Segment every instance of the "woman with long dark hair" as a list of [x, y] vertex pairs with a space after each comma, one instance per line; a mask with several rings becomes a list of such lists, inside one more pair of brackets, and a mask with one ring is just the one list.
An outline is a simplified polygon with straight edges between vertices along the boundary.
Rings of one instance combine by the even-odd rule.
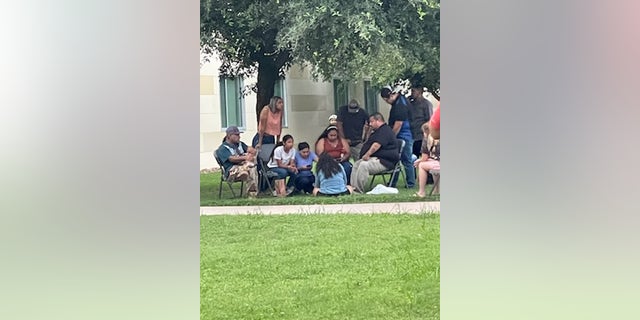
[[[295, 161], [295, 149], [293, 148], [294, 140], [291, 135], [288, 134], [283, 137], [282, 141], [277, 144], [272, 153], [268, 164], [269, 170], [276, 173], [278, 175], [274, 178], [275, 182], [276, 196], [284, 197], [290, 194], [294, 191], [294, 183], [298, 170]], [[285, 180], [288, 175], [289, 179], [286, 185], [288, 189], [285, 189]]]
[[284, 102], [282, 98], [278, 96], [274, 96], [270, 100], [269, 104], [264, 106], [260, 112], [257, 132], [252, 141], [252, 145], [257, 149], [261, 148], [262, 144], [274, 144], [279, 141], [282, 129], [282, 122], [284, 106]]
[[338, 132], [338, 127], [331, 125], [326, 128], [317, 140], [315, 146], [317, 155], [324, 153], [328, 154], [335, 160], [342, 165], [347, 176], [347, 184], [350, 184], [350, 177], [352, 169], [352, 165], [349, 160], [350, 156], [350, 150], [348, 142], [344, 138], [340, 138]]
[[327, 196], [352, 195], [353, 189], [347, 182], [347, 176], [344, 169], [332, 156], [327, 153], [322, 153], [319, 158], [316, 168], [316, 176], [315, 187], [313, 190], [313, 195], [316, 196], [322, 195]]

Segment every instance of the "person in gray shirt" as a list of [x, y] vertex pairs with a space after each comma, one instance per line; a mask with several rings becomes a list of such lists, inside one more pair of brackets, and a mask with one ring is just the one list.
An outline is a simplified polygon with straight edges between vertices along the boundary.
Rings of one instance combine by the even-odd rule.
[[412, 152], [418, 159], [421, 155], [421, 150], [423, 135], [422, 129], [421, 128], [424, 123], [429, 121], [430, 118], [433, 113], [433, 107], [430, 101], [423, 97], [424, 89], [420, 84], [414, 84], [411, 88], [411, 94], [409, 107], [412, 118], [410, 124], [413, 140]]

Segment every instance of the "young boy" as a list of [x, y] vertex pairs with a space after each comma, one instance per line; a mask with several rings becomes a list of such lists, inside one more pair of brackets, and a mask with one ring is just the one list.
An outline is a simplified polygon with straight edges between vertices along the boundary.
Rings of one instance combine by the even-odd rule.
[[310, 145], [306, 142], [302, 142], [298, 144], [298, 152], [295, 158], [296, 166], [298, 170], [298, 174], [295, 180], [295, 188], [300, 191], [304, 193], [312, 193], [315, 181], [315, 177], [311, 170], [313, 162], [318, 160], [317, 156], [314, 152], [310, 151]]

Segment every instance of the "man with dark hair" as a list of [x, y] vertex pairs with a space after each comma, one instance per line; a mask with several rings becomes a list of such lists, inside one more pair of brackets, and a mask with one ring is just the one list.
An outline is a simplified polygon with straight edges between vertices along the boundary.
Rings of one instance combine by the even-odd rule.
[[412, 151], [417, 158], [421, 157], [421, 151], [423, 135], [422, 126], [425, 122], [429, 121], [433, 108], [431, 102], [424, 98], [424, 88], [418, 84], [414, 84], [411, 89], [410, 106], [409, 104], [412, 119], [410, 125], [414, 142]]
[[[401, 153], [401, 160], [405, 170], [406, 182], [408, 188], [413, 188], [415, 185], [415, 170], [411, 156], [413, 148], [413, 137], [410, 124], [411, 120], [411, 116], [409, 108], [409, 104], [406, 98], [398, 92], [396, 92], [387, 86], [381, 89], [380, 94], [384, 101], [391, 105], [391, 108], [389, 118], [389, 124], [398, 139], [406, 141]], [[398, 179], [398, 175], [395, 175], [393, 181], [391, 181], [391, 187], [395, 187]]]
[[369, 116], [365, 109], [360, 107], [358, 101], [353, 99], [346, 105], [339, 108], [337, 119], [337, 124], [338, 132], [341, 138], [345, 138], [349, 144], [351, 157], [354, 161], [358, 161], [361, 148], [364, 140], [362, 135], [366, 135], [368, 130], [368, 122]]
[[257, 196], [257, 170], [255, 166], [255, 162], [256, 149], [247, 146], [244, 142], [240, 141], [240, 135], [241, 131], [235, 126], [231, 126], [226, 129], [226, 135], [220, 147], [215, 152], [215, 154], [221, 162], [225, 170], [225, 179], [229, 181], [245, 181], [246, 193], [251, 197]]
[[370, 175], [382, 172], [393, 168], [399, 159], [398, 152], [398, 148], [395, 134], [389, 125], [385, 124], [384, 117], [378, 111], [369, 117], [369, 124], [373, 130], [373, 132], [362, 146], [360, 160], [356, 161], [353, 167], [350, 181], [356, 192], [364, 193], [367, 179]]

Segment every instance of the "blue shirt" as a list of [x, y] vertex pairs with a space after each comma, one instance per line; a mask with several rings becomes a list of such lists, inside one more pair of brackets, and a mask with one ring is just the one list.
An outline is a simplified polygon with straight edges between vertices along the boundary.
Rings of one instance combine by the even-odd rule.
[[[311, 167], [313, 164], [313, 160], [317, 158], [316, 154], [312, 151], [310, 151], [309, 155], [306, 159], [301, 157], [298, 151], [297, 152], [295, 158], [296, 166], [297, 168], [309, 166]], [[299, 170], [298, 176], [309, 176], [313, 175], [310, 168], [309, 170]]]
[[322, 171], [317, 171], [317, 178], [315, 182], [315, 186], [319, 188], [321, 193], [331, 195], [335, 194], [339, 194], [347, 191], [347, 181], [346, 174], [343, 167], [339, 166], [341, 171], [328, 178], [325, 177]]
[[410, 124], [412, 120], [408, 101], [403, 95], [399, 95], [397, 99], [393, 103], [390, 112], [388, 125], [393, 128], [396, 121], [403, 121], [400, 129], [396, 136], [398, 139], [402, 139], [406, 141], [412, 140], [413, 137]]

